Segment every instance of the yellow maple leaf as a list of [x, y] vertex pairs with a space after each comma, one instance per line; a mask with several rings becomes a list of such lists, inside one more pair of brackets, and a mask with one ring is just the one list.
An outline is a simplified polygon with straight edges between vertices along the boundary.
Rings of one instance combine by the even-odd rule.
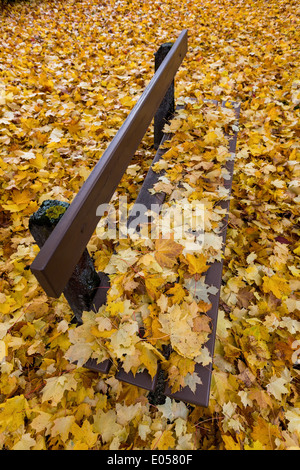
[[118, 301], [116, 302], [112, 302], [108, 303], [107, 307], [107, 311], [109, 312], [111, 316], [116, 316], [122, 314], [124, 311], [124, 302], [122, 301]]
[[166, 341], [169, 337], [168, 335], [164, 334], [161, 330], [161, 325], [159, 321], [156, 316], [149, 315], [146, 319], [145, 317], [144, 324], [146, 329], [145, 336], [150, 343], [151, 344], [155, 345], [158, 341]]
[[46, 165], [47, 163], [47, 159], [45, 158], [43, 158], [42, 154], [38, 153], [37, 152], [35, 159], [31, 162], [32, 166], [33, 166], [39, 169], [43, 169]]
[[78, 384], [74, 377], [70, 374], [66, 374], [59, 376], [51, 377], [46, 380], [46, 384], [42, 391], [42, 402], [46, 401], [50, 401], [53, 406], [57, 405], [61, 400], [65, 391], [70, 390], [76, 390]]
[[95, 444], [97, 442], [98, 434], [93, 431], [93, 427], [87, 419], [85, 419], [82, 426], [78, 426], [78, 424], [74, 422], [71, 427], [71, 431], [74, 437], [75, 446], [74, 450], [75, 448], [83, 450], [92, 448]]
[[14, 397], [7, 399], [4, 403], [0, 404], [0, 432], [8, 431], [12, 432], [16, 431], [19, 427], [23, 425], [25, 417], [28, 411], [28, 404], [26, 398], [22, 395], [18, 395]]
[[101, 435], [101, 439], [104, 443], [109, 441], [123, 431], [123, 427], [117, 421], [117, 413], [112, 409], [106, 412], [102, 410], [98, 410], [94, 418], [93, 431]]
[[171, 123], [164, 126], [164, 132], [169, 133], [174, 133], [180, 128], [182, 124], [182, 120], [180, 119], [172, 119]]
[[[63, 416], [55, 419], [51, 428], [51, 432], [50, 433], [51, 437], [54, 437], [58, 435], [62, 440], [62, 441], [66, 442], [69, 436], [70, 431], [71, 433], [71, 428], [74, 423], [75, 425], [75, 417], [73, 416]], [[47, 426], [49, 426], [49, 418], [46, 413], [42, 414], [47, 416], [41, 416], [42, 420], [43, 418], [42, 424], [44, 420], [45, 421]]]
[[218, 141], [218, 137], [214, 130], [210, 130], [205, 136], [204, 141], [206, 145], [208, 145], [216, 143]]
[[186, 258], [188, 262], [188, 267], [189, 273], [193, 275], [196, 274], [201, 274], [205, 272], [206, 272], [209, 267], [206, 263], [207, 259], [207, 257], [201, 253], [197, 256], [187, 253]]
[[290, 294], [291, 290], [289, 286], [287, 281], [283, 278], [282, 278], [275, 274], [276, 275], [270, 276], [272, 277], [264, 276], [263, 279], [263, 292], [268, 293], [272, 292], [276, 298], [281, 299], [289, 294]]
[[[52, 415], [49, 413], [44, 412], [39, 410], [38, 415], [34, 418], [32, 420], [30, 424], [30, 427], [37, 433], [41, 433], [39, 432], [43, 431], [49, 427], [53, 424], [51, 421]], [[51, 428], [51, 436], [54, 427], [53, 425]], [[72, 415], [72, 419], [74, 420], [75, 419]], [[58, 435], [60, 432], [59, 430]], [[54, 422], [55, 423], [56, 419]]]
[[31, 437], [30, 433], [25, 433], [27, 434], [23, 434], [23, 435], [19, 441], [13, 446], [12, 450], [22, 450], [22, 451], [26, 450], [30, 450], [36, 445], [36, 441], [35, 439]]
[[286, 419], [289, 421], [288, 428], [290, 432], [294, 432], [299, 430], [300, 428], [300, 410], [295, 408], [296, 409], [290, 408], [285, 414]]
[[139, 339], [137, 334], [138, 332], [138, 327], [137, 322], [133, 321], [126, 321], [119, 326], [119, 329], [112, 333], [108, 347], [114, 354], [117, 358], [121, 359], [125, 354], [129, 354], [129, 355], [133, 354], [135, 350], [135, 346]]
[[272, 450], [274, 445], [274, 441], [276, 437], [280, 439], [281, 435], [279, 428], [275, 425], [266, 420], [259, 416], [258, 415], [257, 421], [252, 430], [251, 436], [254, 442], [257, 441], [267, 449]]
[[146, 342], [141, 342], [137, 345], [137, 349], [141, 352], [139, 359], [141, 364], [145, 366], [147, 370], [153, 379], [157, 372], [158, 360], [159, 359], [163, 361], [165, 360], [164, 356], [163, 356], [150, 344]]
[[171, 389], [172, 393], [175, 393], [179, 391], [183, 388], [185, 384], [184, 382], [184, 378], [179, 372], [177, 367], [173, 365], [169, 365], [167, 369], [168, 381], [168, 385]]
[[157, 300], [158, 299], [160, 295], [159, 288], [160, 288], [164, 285], [165, 281], [161, 277], [157, 277], [154, 275], [150, 275], [145, 278], [145, 283], [146, 289], [150, 297]]
[[125, 371], [125, 372], [129, 373], [130, 371], [135, 375], [141, 366], [140, 355], [142, 354], [136, 348], [133, 353], [134, 354], [126, 354], [126, 355], [122, 362], [122, 366]]
[[170, 297], [172, 302], [172, 304], [177, 304], [181, 302], [187, 294], [181, 285], [182, 284], [176, 283], [173, 287], [168, 290], [167, 293]]
[[179, 375], [183, 377], [185, 377], [188, 373], [193, 375], [195, 367], [195, 363], [192, 359], [186, 358], [173, 351], [170, 356], [168, 361], [168, 365], [175, 366], [178, 370]]
[[156, 435], [154, 441], [153, 441], [151, 450], [156, 450], [154, 449], [163, 450], [174, 449], [175, 445], [175, 440], [173, 436], [173, 434], [171, 430], [164, 430], [166, 431], [156, 433]]
[[197, 304], [193, 305], [194, 304], [188, 305], [183, 303], [181, 306], [175, 304], [168, 309], [168, 313], [160, 314], [159, 316], [159, 320], [162, 326], [161, 330], [166, 334], [170, 335], [170, 339], [172, 348], [184, 357], [193, 359], [201, 353], [202, 346], [207, 342], [208, 336], [208, 332], [202, 330], [199, 332], [193, 330], [193, 320], [198, 314]]
[[285, 386], [289, 383], [286, 377], [281, 377], [273, 376], [270, 381], [266, 388], [267, 388], [268, 392], [274, 396], [278, 401], [281, 401], [282, 397], [282, 395], [289, 394], [289, 389]]
[[222, 439], [224, 442], [226, 451], [227, 450], [241, 450], [240, 444], [239, 444], [234, 440], [232, 436], [228, 435], [222, 435]]

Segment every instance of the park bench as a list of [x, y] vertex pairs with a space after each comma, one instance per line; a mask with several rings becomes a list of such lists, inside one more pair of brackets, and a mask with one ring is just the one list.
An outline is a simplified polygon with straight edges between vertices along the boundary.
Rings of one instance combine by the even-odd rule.
[[[183, 30], [174, 44], [167, 43], [162, 45], [155, 54], [155, 73], [147, 87], [74, 199], [71, 204], [58, 201], [45, 201], [35, 214], [31, 216], [29, 224], [30, 232], [41, 249], [31, 265], [31, 270], [48, 296], [57, 298], [63, 293], [75, 315], [76, 320], [79, 324], [83, 311], [97, 311], [106, 301], [106, 295], [110, 280], [106, 274], [96, 272], [93, 262], [86, 247], [101, 217], [97, 213], [97, 207], [101, 204], [109, 203], [145, 133], [154, 117], [154, 146], [157, 152], [139, 193], [135, 204], [141, 203], [150, 208], [152, 203], [162, 205], [162, 198], [150, 193], [148, 189], [153, 187], [159, 176], [151, 169], [152, 165], [160, 159], [165, 151], [159, 144], [172, 137], [163, 133], [164, 124], [170, 121], [174, 112], [174, 77], [187, 52], [188, 45], [187, 30]], [[175, 394], [165, 385], [164, 394], [173, 398], [201, 406], [208, 406], [212, 371], [212, 364], [206, 367], [196, 365], [196, 371], [202, 382], [193, 393], [187, 386]], [[212, 318], [213, 330], [207, 345], [212, 357], [214, 349], [221, 282], [223, 262], [216, 262], [211, 265], [206, 274], [206, 283], [217, 287], [217, 294], [209, 296], [212, 306], [208, 314]], [[153, 380], [146, 370], [136, 374], [128, 373], [120, 366], [115, 376], [117, 379], [154, 392], [158, 384], [159, 370]], [[106, 360], [99, 364], [93, 358], [84, 365], [89, 369], [106, 374], [110, 371], [111, 362]], [[232, 158], [225, 163], [231, 178], [225, 181], [225, 187], [231, 191], [234, 163]], [[227, 210], [224, 219], [223, 241], [225, 246], [229, 207], [229, 200], [224, 200], [219, 204]], [[228, 136], [229, 152], [234, 156], [236, 145], [236, 131], [234, 135]], [[239, 116], [239, 106], [234, 103], [237, 121]]]

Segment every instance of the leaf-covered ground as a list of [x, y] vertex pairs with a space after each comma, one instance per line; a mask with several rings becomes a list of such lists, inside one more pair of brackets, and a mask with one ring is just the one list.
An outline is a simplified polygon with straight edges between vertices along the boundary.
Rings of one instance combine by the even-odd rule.
[[[300, 97], [299, 53], [299, 6], [296, 1], [121, 1], [19, 1], [2, 11], [0, 27], [0, 174], [1, 178], [0, 247], [0, 447], [4, 449], [265, 449], [300, 449], [299, 371], [294, 367], [300, 356], [299, 285], [299, 119]], [[106, 270], [113, 280], [107, 304], [97, 315], [85, 314], [82, 327], [75, 326], [72, 313], [65, 299], [48, 299], [28, 268], [38, 251], [28, 230], [28, 220], [45, 199], [72, 200], [153, 75], [154, 53], [160, 44], [174, 40], [187, 27], [190, 49], [176, 76], [176, 99], [185, 105], [171, 126], [174, 134], [163, 162], [156, 169], [166, 171], [154, 191], [166, 191], [169, 200], [205, 201], [207, 241], [202, 254], [186, 254], [180, 243], [160, 241], [146, 244], [123, 241], [118, 245], [93, 236], [89, 245], [97, 270]], [[230, 108], [223, 112], [204, 102], [203, 98], [241, 102], [241, 111], [223, 275], [210, 403], [208, 408], [191, 406], [167, 398], [164, 404], [151, 405], [146, 391], [115, 380], [116, 362], [122, 358], [125, 368], [135, 371], [144, 366], [153, 374], [162, 347], [171, 345], [174, 351], [163, 366], [173, 388], [197, 385], [194, 369], [196, 361], [206, 365], [210, 360], [204, 347], [210, 327], [207, 315], [207, 287], [197, 285], [211, 260], [219, 258], [219, 214], [214, 203], [226, 196], [221, 183], [227, 177], [221, 166], [228, 156], [224, 134], [234, 124]], [[149, 129], [117, 191], [134, 201], [154, 154], [152, 128]], [[114, 364], [109, 375], [103, 377], [80, 366], [89, 357], [110, 357]], [[144, 338], [137, 334], [142, 326]]]

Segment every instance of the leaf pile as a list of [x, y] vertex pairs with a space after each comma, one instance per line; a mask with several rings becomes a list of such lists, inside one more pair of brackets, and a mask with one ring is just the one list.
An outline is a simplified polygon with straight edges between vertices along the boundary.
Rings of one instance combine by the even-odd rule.
[[[294, 367], [300, 355], [299, 286], [299, 116], [300, 94], [299, 57], [299, 8], [296, 1], [220, 2], [119, 1], [107, 2], [67, 0], [63, 2], [33, 1], [15, 4], [4, 10], [0, 27], [2, 42], [0, 66], [0, 273], [0, 447], [4, 449], [288, 449], [299, 448], [300, 425], [299, 371]], [[28, 268], [38, 251], [28, 231], [28, 219], [45, 199], [72, 200], [153, 75], [153, 54], [161, 43], [175, 39], [184, 27], [189, 30], [189, 51], [176, 76], [177, 101], [185, 105], [166, 130], [173, 134], [163, 158], [154, 169], [162, 175], [152, 191], [167, 193], [164, 216], [169, 217], [174, 200], [205, 203], [205, 238], [202, 252], [186, 250], [184, 242], [175, 236], [180, 227], [175, 220], [172, 226], [173, 237], [153, 240], [125, 239], [117, 243], [93, 236], [89, 245], [97, 269], [108, 273], [111, 281], [107, 304], [96, 314], [85, 312], [81, 327], [72, 322], [73, 315], [65, 299], [48, 299]], [[222, 111], [203, 99], [234, 100], [242, 104], [225, 254], [215, 356], [211, 359], [205, 346], [211, 327], [208, 315], [211, 288], [202, 281], [209, 264], [220, 257], [222, 212], [216, 204], [228, 195], [223, 185], [228, 175], [223, 167], [228, 155], [224, 133], [235, 129], [234, 115], [229, 107]], [[194, 372], [196, 363], [206, 365], [213, 359], [214, 368], [209, 408], [205, 409], [169, 399], [155, 407], [148, 402], [148, 392], [116, 380], [114, 374], [119, 363], [135, 373], [145, 368], [153, 375], [160, 360], [174, 391], [185, 385], [194, 390], [199, 380]], [[126, 194], [131, 208], [154, 155], [152, 147], [153, 133], [150, 127], [113, 199], [117, 205], [117, 196]], [[110, 374], [103, 376], [82, 367], [88, 357], [114, 361]], [[163, 351], [171, 352], [167, 361]]]

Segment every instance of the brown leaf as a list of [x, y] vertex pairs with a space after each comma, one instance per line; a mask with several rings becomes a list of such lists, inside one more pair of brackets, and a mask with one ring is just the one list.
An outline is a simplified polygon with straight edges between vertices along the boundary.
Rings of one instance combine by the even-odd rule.
[[155, 250], [156, 250], [154, 255], [156, 260], [162, 267], [171, 268], [176, 264], [177, 260], [176, 258], [180, 255], [183, 249], [183, 246], [171, 239], [163, 239], [161, 238], [156, 240], [155, 245]]

